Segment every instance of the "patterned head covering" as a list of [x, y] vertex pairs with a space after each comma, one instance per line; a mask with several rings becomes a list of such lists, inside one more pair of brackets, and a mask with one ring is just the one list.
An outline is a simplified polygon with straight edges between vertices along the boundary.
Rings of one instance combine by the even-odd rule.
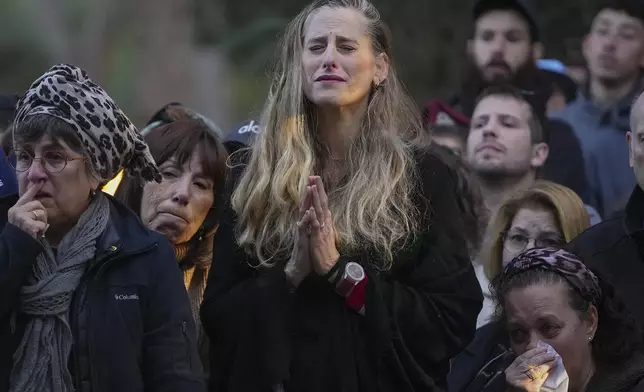
[[18, 102], [14, 124], [18, 124], [31, 116], [42, 114], [53, 116], [67, 123], [78, 135], [84, 146], [93, 167], [104, 181], [111, 179], [122, 169], [127, 169], [133, 175], [151, 181], [161, 182], [162, 178], [145, 142], [133, 124], [116, 105], [106, 92], [89, 78], [84, 70], [71, 65], [61, 64], [53, 67], [34, 82], [26, 93]]
[[553, 248], [532, 248], [522, 253], [513, 259], [504, 269], [500, 277], [499, 287], [502, 286], [512, 278], [526, 271], [535, 269], [554, 272], [564, 278], [585, 300], [597, 305], [601, 302], [601, 291], [598, 279], [594, 273], [588, 269], [584, 263], [574, 254], [563, 249]]

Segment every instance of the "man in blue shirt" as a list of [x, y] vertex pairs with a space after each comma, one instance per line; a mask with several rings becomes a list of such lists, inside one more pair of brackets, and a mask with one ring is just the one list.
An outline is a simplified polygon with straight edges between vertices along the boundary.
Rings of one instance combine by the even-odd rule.
[[584, 152], [586, 171], [592, 192], [600, 213], [606, 219], [623, 208], [636, 182], [628, 161], [628, 146], [625, 142], [626, 134], [630, 129], [629, 118], [632, 104], [635, 98], [644, 88], [644, 0], [614, 0], [596, 14], [583, 45], [583, 52], [588, 64], [589, 76], [588, 84], [582, 88], [575, 101], [559, 113], [555, 113], [553, 117], [562, 119], [572, 126]]

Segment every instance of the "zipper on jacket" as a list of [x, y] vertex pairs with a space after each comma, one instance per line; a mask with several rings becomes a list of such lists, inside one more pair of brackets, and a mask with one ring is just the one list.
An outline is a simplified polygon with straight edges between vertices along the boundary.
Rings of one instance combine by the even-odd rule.
[[[120, 254], [121, 249], [116, 245], [110, 246], [109, 251], [101, 255], [99, 261], [90, 267], [82, 277], [76, 292], [72, 299], [71, 309], [73, 310], [70, 321], [70, 325], [74, 325], [76, 335], [79, 330], [79, 322], [78, 317], [83, 303], [85, 303], [87, 287], [90, 280], [94, 281], [105, 269], [107, 265], [134, 256], [142, 254], [156, 247], [158, 243], [154, 243], [147, 247], [131, 253]], [[74, 343], [71, 354], [74, 356], [74, 376], [76, 387], [80, 388], [82, 384], [80, 372], [80, 356], [78, 350], [78, 345]], [[88, 335], [86, 340], [88, 355], [91, 350], [91, 340]], [[94, 390], [96, 386], [94, 384], [95, 381], [93, 376], [90, 382]], [[93, 372], [90, 364], [90, 375]]]
[[[81, 278], [75, 294], [72, 299], [71, 309], [74, 311], [71, 314], [70, 325], [74, 325], [73, 338], [75, 339], [80, 330], [78, 315], [80, 314], [81, 308], [86, 299], [87, 283], [91, 275], [98, 267], [99, 271], [103, 266], [109, 262], [113, 253], [109, 253], [107, 254], [101, 255], [101, 259], [95, 264], [90, 267]], [[78, 345], [74, 343], [72, 350], [72, 354], [74, 358], [74, 378], [77, 389], [80, 389], [82, 385], [81, 371], [80, 366], [80, 355], [78, 351]], [[87, 337], [86, 342], [88, 352], [89, 350], [89, 337]], [[110, 250], [114, 251], [116, 247], [111, 247]]]
[[193, 368], [192, 353], [191, 343], [187, 330], [187, 321], [182, 321], [182, 332], [185, 342], [186, 346], [186, 350], [188, 358], [189, 368], [191, 369]]

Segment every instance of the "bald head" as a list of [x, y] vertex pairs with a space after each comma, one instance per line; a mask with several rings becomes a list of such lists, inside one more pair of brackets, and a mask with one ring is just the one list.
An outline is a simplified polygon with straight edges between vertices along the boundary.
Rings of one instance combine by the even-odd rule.
[[633, 104], [631, 109], [630, 126], [630, 130], [627, 134], [627, 139], [629, 147], [629, 164], [633, 169], [638, 183], [641, 188], [644, 189], [644, 93], [640, 93], [640, 94]]
[[644, 91], [639, 94], [639, 95], [634, 102], [631, 109], [630, 120], [630, 127], [632, 132], [635, 132], [644, 126]]

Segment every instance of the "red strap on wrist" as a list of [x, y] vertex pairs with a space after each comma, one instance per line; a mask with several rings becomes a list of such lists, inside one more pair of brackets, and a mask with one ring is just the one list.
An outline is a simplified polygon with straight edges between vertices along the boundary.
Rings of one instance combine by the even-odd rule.
[[352, 309], [360, 314], [364, 314], [364, 307], [366, 292], [366, 286], [368, 281], [368, 277], [364, 276], [366, 277], [356, 285], [351, 292], [349, 296], [347, 296], [345, 300], [347, 305]]

